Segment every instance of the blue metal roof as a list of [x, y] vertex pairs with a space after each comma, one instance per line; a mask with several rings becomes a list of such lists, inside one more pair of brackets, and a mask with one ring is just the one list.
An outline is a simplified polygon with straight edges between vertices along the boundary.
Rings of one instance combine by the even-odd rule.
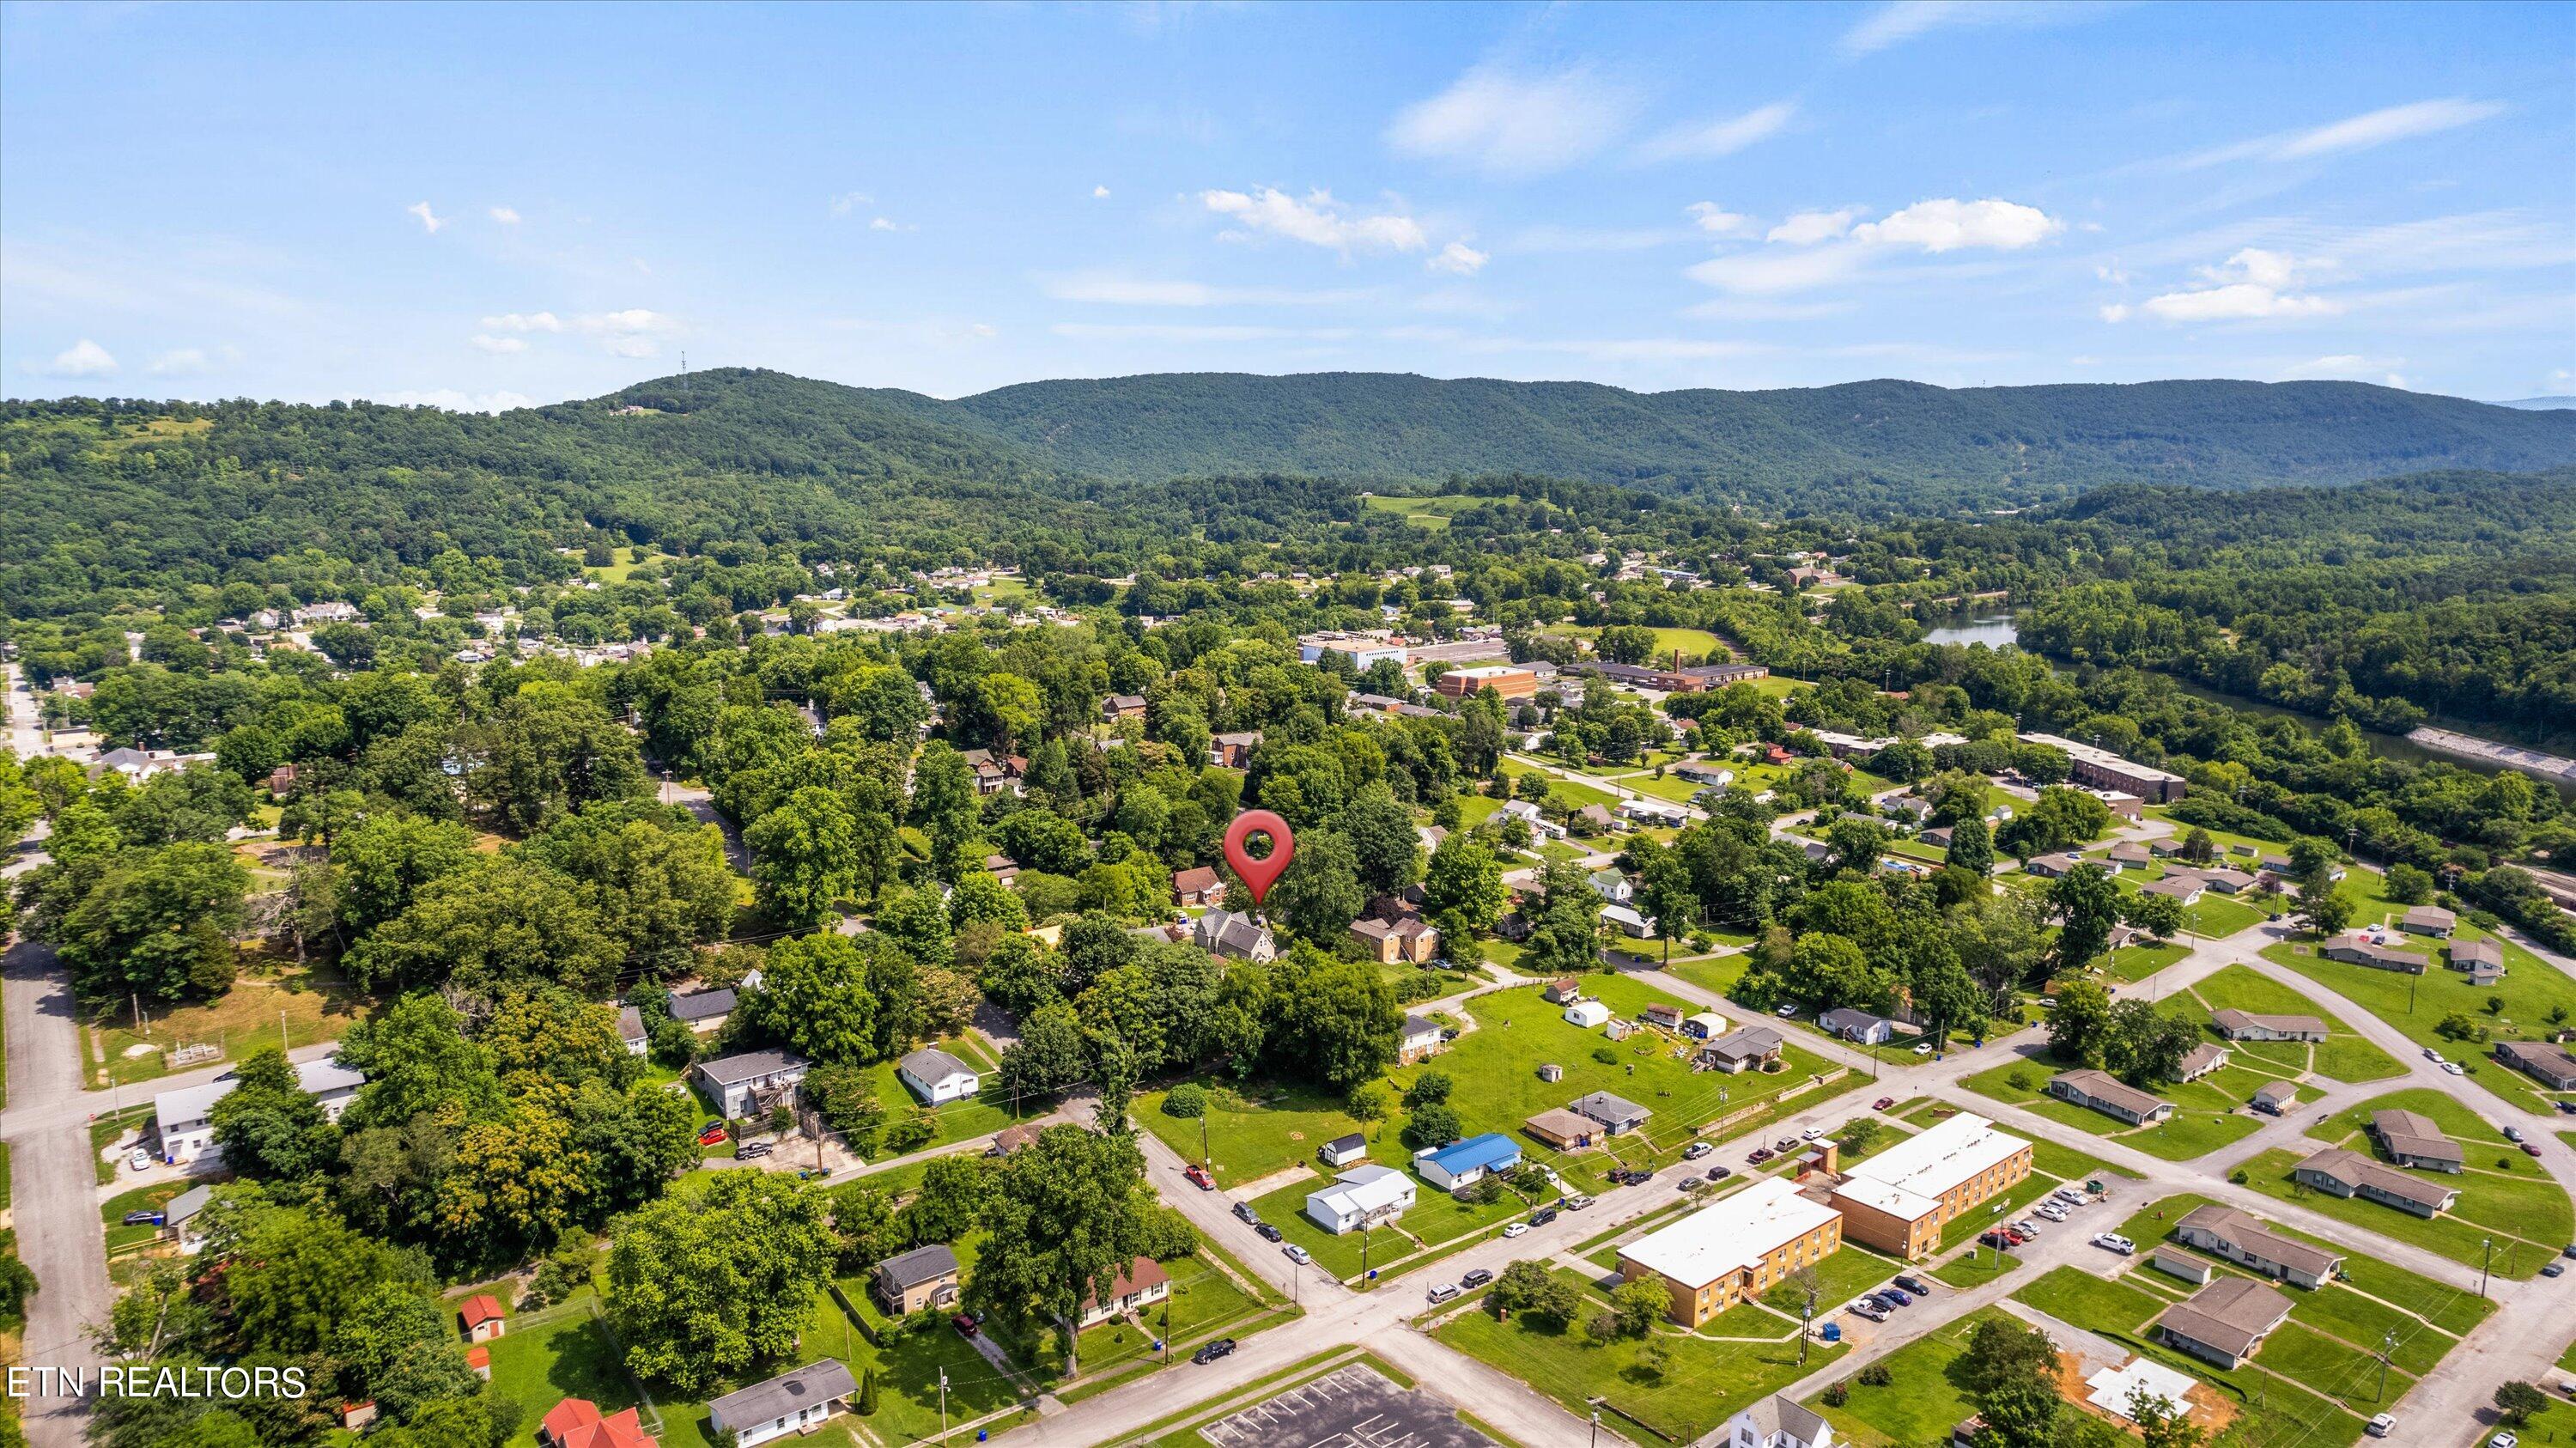
[[1510, 1138], [1498, 1133], [1486, 1133], [1462, 1140], [1431, 1154], [1425, 1159], [1452, 1177], [1479, 1168], [1492, 1169], [1517, 1159], [1520, 1153], [1520, 1146]]

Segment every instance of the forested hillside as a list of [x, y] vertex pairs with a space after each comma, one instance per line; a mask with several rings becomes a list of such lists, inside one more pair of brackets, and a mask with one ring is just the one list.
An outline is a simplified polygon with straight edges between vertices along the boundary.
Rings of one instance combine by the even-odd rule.
[[1644, 485], [1777, 512], [1921, 513], [2037, 502], [2116, 480], [2222, 486], [2343, 482], [2437, 468], [2528, 470], [2576, 463], [2576, 419], [2353, 383], [2199, 381], [1951, 390], [1895, 380], [1766, 392], [1691, 390], [1646, 395], [1594, 384], [1442, 380], [1395, 374], [1174, 374], [1022, 384], [948, 403], [901, 393], [879, 394], [925, 418], [986, 430], [1066, 470], [1129, 478], [1266, 470], [1388, 480], [1505, 471]]

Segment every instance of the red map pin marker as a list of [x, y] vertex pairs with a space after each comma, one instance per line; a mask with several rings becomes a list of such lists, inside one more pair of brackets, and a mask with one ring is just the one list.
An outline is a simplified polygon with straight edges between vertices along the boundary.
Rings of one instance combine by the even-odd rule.
[[[1225, 855], [1230, 865], [1251, 891], [1256, 909], [1260, 906], [1269, 888], [1289, 864], [1294, 852], [1293, 834], [1285, 821], [1273, 812], [1256, 809], [1239, 814], [1230, 825], [1224, 839]], [[1267, 835], [1271, 845], [1267, 857], [1255, 857], [1249, 850], [1249, 840], [1256, 834]]]

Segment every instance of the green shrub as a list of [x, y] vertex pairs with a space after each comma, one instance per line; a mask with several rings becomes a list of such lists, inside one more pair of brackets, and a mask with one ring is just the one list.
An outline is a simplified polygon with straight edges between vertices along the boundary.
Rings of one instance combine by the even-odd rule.
[[1163, 1112], [1168, 1116], [1184, 1119], [1196, 1119], [1204, 1116], [1207, 1108], [1207, 1094], [1203, 1087], [1195, 1083], [1184, 1083], [1173, 1088], [1166, 1096], [1162, 1105]]

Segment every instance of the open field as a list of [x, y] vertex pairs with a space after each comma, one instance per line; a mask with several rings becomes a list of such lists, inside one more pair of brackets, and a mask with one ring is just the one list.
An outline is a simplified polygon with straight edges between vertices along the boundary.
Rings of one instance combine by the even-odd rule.
[[[2190, 992], [2212, 1011], [2231, 1008], [2254, 1014], [2304, 1014], [2323, 1018], [2329, 1029], [2329, 1039], [2322, 1043], [2278, 1043], [2222, 1042], [2240, 1055], [2259, 1055], [2277, 1065], [2298, 1066], [2337, 1082], [2360, 1083], [2404, 1075], [2404, 1066], [2352, 1031], [2349, 1025], [2297, 992], [2243, 965], [2231, 965], [2200, 980]], [[2214, 1041], [2219, 1039], [2204, 1021], [2204, 1029]], [[2279, 1074], [2296, 1075], [2300, 1072], [2289, 1068]]]
[[107, 1086], [111, 1080], [133, 1085], [171, 1072], [165, 1052], [187, 1044], [214, 1045], [221, 1052], [174, 1069], [193, 1070], [221, 1060], [239, 1061], [262, 1047], [309, 1045], [338, 1038], [365, 1013], [370, 1001], [331, 969], [285, 966], [270, 974], [243, 974], [225, 994], [211, 1001], [174, 1007], [151, 1017], [148, 1035], [136, 1030], [130, 1013], [120, 1012], [89, 1032], [106, 1061], [91, 1067], [92, 1085]]

